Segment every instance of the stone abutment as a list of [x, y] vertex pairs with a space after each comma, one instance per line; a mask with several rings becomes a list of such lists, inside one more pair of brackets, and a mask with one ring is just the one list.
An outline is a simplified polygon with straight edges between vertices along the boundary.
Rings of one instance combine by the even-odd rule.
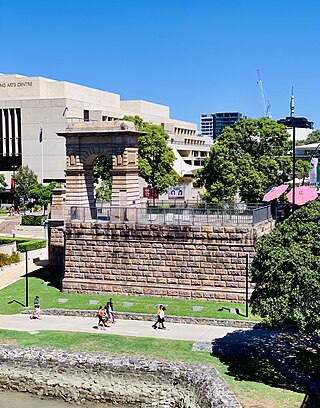
[[258, 239], [262, 234], [270, 229], [270, 224], [255, 226], [185, 226], [165, 225], [115, 224], [103, 222], [70, 222], [65, 225], [64, 237], [54, 227], [50, 229], [51, 242], [55, 245], [50, 246], [50, 259], [63, 258], [54, 254], [55, 250], [61, 253], [61, 240], [64, 239], [64, 269], [63, 290], [67, 292], [82, 293], [107, 293], [173, 297], [227, 301], [245, 301], [246, 258], [248, 253], [250, 263], [255, 252], [255, 246]]

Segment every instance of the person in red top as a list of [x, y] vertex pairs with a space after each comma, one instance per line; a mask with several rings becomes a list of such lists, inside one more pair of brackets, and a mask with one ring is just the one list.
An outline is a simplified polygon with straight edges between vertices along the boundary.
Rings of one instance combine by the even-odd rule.
[[163, 325], [161, 318], [162, 317], [160, 317], [163, 312], [163, 305], [159, 305], [159, 308], [157, 310], [157, 321], [151, 326], [155, 329], [159, 328], [158, 327], [157, 325], [159, 324], [160, 325], [162, 324]]
[[98, 327], [101, 326], [102, 328], [109, 327], [107, 323], [108, 323], [108, 319], [105, 311], [102, 306], [99, 306], [98, 313], [97, 311], [97, 316], [99, 320], [98, 323]]

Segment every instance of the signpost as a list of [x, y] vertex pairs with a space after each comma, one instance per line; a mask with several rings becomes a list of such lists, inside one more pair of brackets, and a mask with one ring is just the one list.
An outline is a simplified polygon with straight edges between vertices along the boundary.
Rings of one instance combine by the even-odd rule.
[[145, 187], [147, 188], [143, 188], [143, 197], [146, 198], [150, 198], [150, 199], [154, 198], [158, 199], [158, 192], [152, 187]]

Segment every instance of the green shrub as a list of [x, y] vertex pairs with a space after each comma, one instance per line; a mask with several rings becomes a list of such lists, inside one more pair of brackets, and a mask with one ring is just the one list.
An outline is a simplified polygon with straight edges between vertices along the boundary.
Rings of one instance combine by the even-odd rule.
[[0, 267], [2, 267], [6, 265], [10, 265], [11, 264], [20, 262], [20, 257], [18, 253], [15, 252], [11, 255], [0, 253]]
[[21, 219], [21, 225], [36, 226], [41, 226], [43, 221], [43, 219], [44, 219], [48, 218], [46, 216], [32, 215], [23, 215]]
[[31, 251], [34, 250], [46, 247], [46, 240], [38, 239], [33, 239], [31, 240], [26, 240], [22, 242], [18, 242], [18, 239], [17, 242], [17, 250], [21, 252]]
[[0, 240], [0, 245], [8, 244], [14, 242], [15, 242], [18, 240], [14, 238], [5, 238], [1, 237]]
[[0, 238], [0, 245], [16, 242], [17, 246], [17, 251], [22, 252], [30, 251], [46, 247], [46, 240], [42, 239], [19, 238]]

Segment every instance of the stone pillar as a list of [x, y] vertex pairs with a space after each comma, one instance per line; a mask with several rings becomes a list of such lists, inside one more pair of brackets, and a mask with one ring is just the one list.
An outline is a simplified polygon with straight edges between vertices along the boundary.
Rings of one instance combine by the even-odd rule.
[[80, 210], [78, 216], [82, 219], [96, 219], [96, 207], [94, 197], [94, 180], [92, 167], [85, 167], [81, 165], [71, 166], [73, 165], [67, 167], [66, 174], [66, 197], [65, 204], [69, 214], [71, 207], [76, 207]]
[[113, 155], [113, 165], [112, 174], [113, 178], [112, 189], [112, 206], [121, 206], [125, 207], [132, 206], [136, 206], [140, 204], [138, 162], [138, 148], [126, 148], [123, 153], [124, 154]]
[[50, 212], [49, 210], [50, 215], [49, 217], [50, 219], [61, 220], [65, 219], [65, 194], [66, 192], [64, 188], [54, 188], [52, 191], [52, 195], [50, 207]]

